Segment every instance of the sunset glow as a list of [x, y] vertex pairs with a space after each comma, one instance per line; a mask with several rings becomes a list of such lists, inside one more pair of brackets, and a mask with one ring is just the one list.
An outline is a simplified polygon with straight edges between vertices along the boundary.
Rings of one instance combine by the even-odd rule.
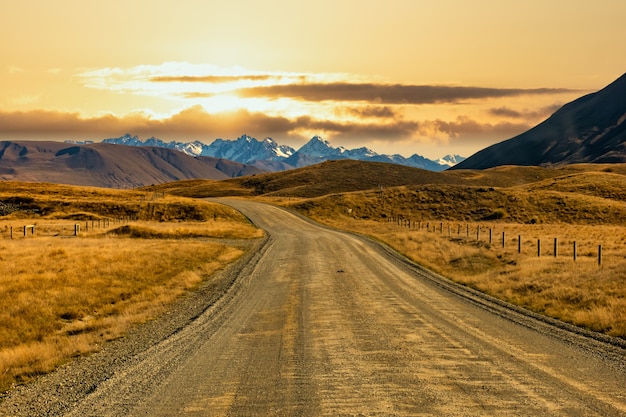
[[621, 53], [626, 34], [624, 1], [550, 1], [506, 2], [446, 0], [438, 2], [396, 1], [320, 1], [305, 5], [286, 1], [250, 2], [243, 1], [221, 2], [188, 0], [151, 2], [141, 1], [80, 2], [68, 0], [50, 2], [29, 1], [5, 3], [0, 20], [1, 49], [0, 70], [0, 140], [98, 140], [130, 133], [144, 139], [153, 136], [166, 140], [212, 142], [215, 138], [233, 139], [245, 133], [258, 139], [267, 137], [297, 148], [317, 133], [336, 146], [369, 147], [378, 152], [422, 155], [433, 158], [449, 154], [469, 155], [490, 144], [510, 138], [540, 122], [565, 103], [607, 85], [626, 71], [626, 54]]

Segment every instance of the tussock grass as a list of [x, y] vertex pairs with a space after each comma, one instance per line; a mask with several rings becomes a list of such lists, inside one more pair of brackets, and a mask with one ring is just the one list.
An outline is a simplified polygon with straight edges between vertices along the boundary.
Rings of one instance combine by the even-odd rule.
[[11, 383], [23, 381], [34, 375], [48, 371], [71, 356], [95, 351], [100, 343], [122, 336], [131, 325], [145, 321], [158, 315], [169, 303], [210, 277], [214, 271], [241, 256], [242, 250], [221, 244], [194, 240], [151, 240], [120, 238], [97, 238], [74, 239], [40, 238], [20, 241], [0, 240], [0, 387], [5, 390]]
[[[263, 236], [243, 215], [229, 207], [145, 190], [116, 190], [43, 184], [0, 182], [0, 261], [0, 392], [54, 368], [73, 357], [95, 351], [102, 343], [123, 336], [130, 327], [156, 317], [181, 295], [210, 280], [214, 272], [241, 256], [243, 251], [232, 239], [249, 239]], [[34, 224], [37, 233], [24, 237], [19, 227]], [[73, 236], [75, 223], [82, 225], [78, 236]], [[9, 234], [11, 225], [15, 228], [12, 240]]]
[[[539, 225], [505, 224], [471, 224], [468, 238], [464, 222], [459, 236], [458, 223], [454, 223], [448, 237], [448, 224], [444, 222], [441, 234], [441, 221], [423, 222], [430, 225], [430, 231], [411, 229], [393, 222], [362, 220], [342, 216], [341, 218], [317, 218], [328, 225], [368, 235], [388, 244], [414, 261], [451, 279], [530, 310], [608, 335], [626, 338], [626, 227], [613, 226]], [[597, 249], [600, 243], [603, 247], [602, 265], [598, 266]], [[554, 237], [558, 237], [558, 257], [554, 257]], [[573, 241], [577, 242], [577, 261], [573, 260]], [[522, 235], [522, 254], [518, 253], [517, 239]], [[541, 257], [537, 257], [537, 240], [541, 240]], [[488, 243], [489, 229], [492, 228], [492, 244]], [[481, 227], [480, 240], [477, 240], [476, 227]], [[502, 231], [505, 231], [505, 247], [502, 249]]]
[[180, 222], [168, 223], [162, 222], [158, 223], [150, 222], [134, 222], [116, 227], [106, 233], [110, 235], [124, 236], [132, 238], [147, 239], [179, 239], [202, 238], [239, 239], [246, 239], [262, 237], [263, 233], [260, 229], [253, 229], [249, 224], [232, 221], [222, 221], [220, 222]]
[[245, 217], [235, 210], [227, 206], [189, 198], [173, 196], [147, 188], [140, 190], [120, 190], [38, 183], [0, 182], [0, 217], [5, 220], [17, 220], [37, 218], [78, 221], [105, 219], [130, 218], [143, 221], [155, 221], [164, 222], [187, 221], [231, 220], [237, 222], [246, 222]]
[[[430, 184], [394, 187], [300, 199], [278, 198], [271, 200], [278, 204], [285, 205], [321, 222], [372, 236], [388, 244], [415, 261], [454, 280], [531, 310], [599, 332], [626, 339], [626, 195], [624, 189], [626, 164], [611, 166], [573, 166], [558, 170], [533, 167], [505, 167], [483, 171], [455, 171], [459, 176], [475, 182], [488, 180], [499, 185]], [[602, 245], [602, 265], [598, 266], [598, 245]], [[574, 241], [577, 245], [577, 261], [572, 260]], [[518, 235], [522, 242], [522, 253], [518, 253]], [[554, 241], [556, 237], [558, 257], [554, 258]], [[505, 231], [505, 245], [502, 249], [502, 231]], [[536, 247], [541, 240], [540, 257]], [[416, 224], [422, 226], [421, 231], [414, 230]], [[489, 228], [493, 238], [489, 244]]]

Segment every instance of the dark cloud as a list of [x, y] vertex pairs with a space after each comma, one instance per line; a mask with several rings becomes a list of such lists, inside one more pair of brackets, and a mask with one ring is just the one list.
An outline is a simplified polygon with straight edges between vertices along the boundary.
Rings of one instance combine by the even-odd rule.
[[552, 114], [562, 106], [562, 104], [553, 104], [553, 105], [542, 107], [536, 110], [515, 110], [505, 106], [500, 107], [496, 108], [492, 108], [488, 110], [488, 114], [499, 117], [512, 118], [524, 119], [529, 120], [535, 120], [541, 118], [546, 118]]
[[274, 99], [287, 97], [304, 101], [361, 101], [385, 104], [423, 104], [456, 103], [464, 100], [494, 98], [527, 95], [540, 95], [566, 93], [574, 91], [567, 89], [542, 88], [536, 89], [506, 89], [475, 87], [434, 86], [416, 85], [357, 83], [319, 83], [279, 85], [245, 88], [237, 90], [237, 94], [243, 97], [263, 97]]
[[364, 107], [360, 107], [343, 109], [345, 112], [354, 116], [365, 118], [396, 118], [397, 116], [396, 112], [388, 106], [368, 106]]
[[469, 142], [483, 146], [487, 146], [497, 141], [505, 140], [513, 137], [531, 128], [531, 125], [524, 123], [501, 122], [497, 123], [482, 123], [465, 116], [459, 116], [455, 121], [434, 120], [421, 123], [419, 131], [420, 135], [427, 137], [431, 135], [437, 136], [442, 134], [447, 136], [447, 141], [451, 144], [466, 144]]
[[489, 109], [488, 113], [491, 115], [495, 116], [504, 117], [516, 118], [520, 118], [524, 117], [524, 113], [511, 109], [507, 107], [503, 106], [503, 107]]

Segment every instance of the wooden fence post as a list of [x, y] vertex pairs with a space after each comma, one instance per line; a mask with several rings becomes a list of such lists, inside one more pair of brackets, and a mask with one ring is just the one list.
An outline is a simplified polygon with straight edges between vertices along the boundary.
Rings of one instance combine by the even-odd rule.
[[541, 243], [540, 239], [538, 239], [537, 244], [537, 256], [540, 257], [541, 255]]
[[558, 254], [558, 238], [555, 237], [554, 240], [554, 257], [556, 258]]
[[575, 240], [573, 243], [573, 260], [576, 261], [577, 255], [577, 244]]
[[505, 231], [503, 231], [502, 234], [502, 247], [504, 250], [505, 246]]
[[602, 245], [599, 245], [598, 248], [598, 265], [601, 266], [602, 264]]
[[493, 244], [492, 243], [492, 228], [490, 228], [489, 231], [489, 245]]

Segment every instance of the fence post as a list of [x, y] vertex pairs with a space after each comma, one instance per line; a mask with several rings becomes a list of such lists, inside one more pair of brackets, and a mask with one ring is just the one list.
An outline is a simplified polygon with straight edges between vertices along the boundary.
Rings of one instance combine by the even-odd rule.
[[598, 248], [598, 265], [601, 266], [602, 264], [602, 245], [599, 245]]
[[537, 244], [537, 256], [540, 257], [541, 255], [541, 243], [540, 239], [538, 239]]
[[13, 239], [13, 226], [10, 226], [10, 238]]
[[554, 257], [556, 258], [558, 254], [558, 238], [555, 237], [554, 240]]
[[469, 224], [466, 225], [467, 231], [466, 229], [467, 238], [469, 238]]
[[521, 235], [518, 235], [518, 254], [521, 254]]
[[480, 236], [480, 225], [478, 225], [477, 228], [477, 240], [479, 240]]
[[577, 244], [575, 240], [573, 243], [573, 260], [576, 261], [577, 255]]
[[77, 222], [77, 224], [75, 224], [74, 229], [74, 236], [77, 236], [80, 228], [80, 226]]
[[490, 228], [489, 231], [489, 245], [493, 244], [492, 243], [492, 228]]
[[503, 231], [502, 234], [502, 247], [504, 250], [505, 246], [505, 231]]

